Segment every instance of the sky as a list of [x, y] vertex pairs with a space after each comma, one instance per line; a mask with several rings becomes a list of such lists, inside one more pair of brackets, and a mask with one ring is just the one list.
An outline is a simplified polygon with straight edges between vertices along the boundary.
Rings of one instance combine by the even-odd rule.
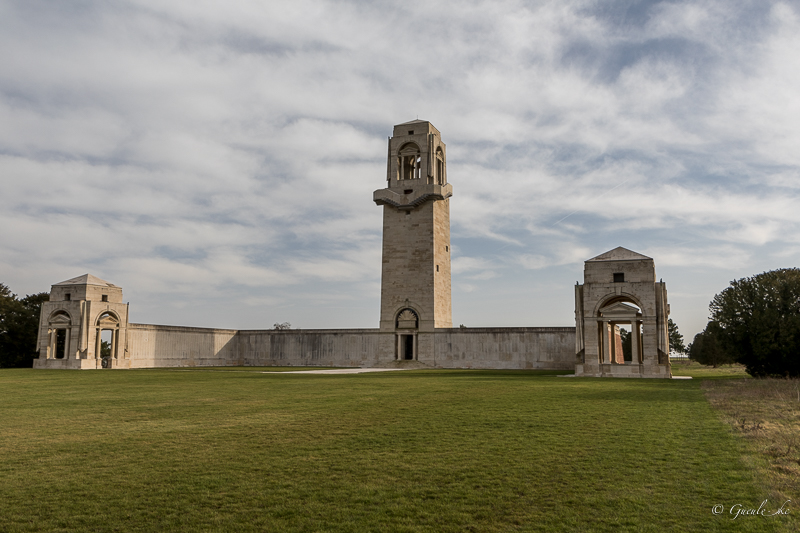
[[0, 0], [0, 281], [21, 295], [47, 291], [53, 284], [88, 272], [122, 287], [132, 322], [245, 329], [271, 328], [274, 323], [290, 322], [294, 328], [377, 327], [379, 321], [382, 208], [372, 203], [372, 191], [385, 187], [386, 143], [394, 125], [419, 118], [433, 122], [447, 146], [448, 181], [453, 185], [451, 224], [453, 324], [471, 326], [574, 326], [574, 284], [582, 282], [584, 261], [620, 245], [651, 257], [668, 289], [672, 317], [688, 341], [706, 325], [709, 301], [734, 279], [800, 264], [800, 3], [764, 0], [620, 1], [382, 1]]

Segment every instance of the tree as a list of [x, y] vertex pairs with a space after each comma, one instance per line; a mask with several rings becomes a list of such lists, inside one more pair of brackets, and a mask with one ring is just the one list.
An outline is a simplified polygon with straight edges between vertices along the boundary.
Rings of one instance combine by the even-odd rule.
[[36, 354], [36, 344], [38, 336], [39, 317], [42, 303], [49, 300], [49, 295], [45, 293], [31, 294], [19, 300], [6, 285], [0, 283], [0, 368], [19, 367], [31, 367]]
[[623, 357], [625, 361], [632, 361], [632, 334], [624, 328], [620, 328], [620, 336], [622, 347], [623, 353]]
[[272, 327], [276, 330], [287, 330], [291, 329], [291, 325], [288, 321], [283, 323], [275, 323]]
[[709, 322], [705, 330], [695, 336], [693, 342], [689, 344], [688, 350], [689, 358], [702, 364], [716, 367], [722, 364], [730, 364], [735, 362], [731, 355], [721, 347], [718, 337], [719, 331], [719, 325], [714, 322]]
[[712, 322], [719, 325], [715, 335], [720, 347], [738, 362], [744, 365], [748, 373], [754, 376], [800, 376], [800, 269], [791, 268], [771, 271], [733, 281], [730, 286], [715, 296], [710, 305]]
[[686, 348], [684, 344], [684, 339], [682, 335], [678, 330], [678, 326], [674, 323], [671, 317], [668, 321], [668, 333], [670, 350], [680, 354], [686, 353]]

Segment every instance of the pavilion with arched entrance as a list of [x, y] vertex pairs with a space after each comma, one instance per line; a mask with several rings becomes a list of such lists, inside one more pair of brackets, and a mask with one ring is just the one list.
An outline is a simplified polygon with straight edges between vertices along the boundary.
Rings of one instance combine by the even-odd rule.
[[[624, 248], [618, 247], [585, 262], [584, 283], [575, 286], [576, 347], [576, 375], [599, 377], [638, 377], [671, 378], [671, 369], [669, 359], [668, 328], [669, 307], [665, 282], [656, 280], [654, 259]], [[620, 335], [621, 324], [630, 327], [632, 357], [628, 361], [623, 356]]]
[[[128, 305], [122, 301], [122, 289], [93, 275], [87, 274], [52, 285], [49, 302], [43, 303], [40, 322], [39, 343], [39, 358], [34, 359], [34, 368], [84, 369], [91, 368], [129, 368], [130, 362], [126, 345], [128, 321]], [[107, 336], [108, 354], [103, 353], [103, 335]]]

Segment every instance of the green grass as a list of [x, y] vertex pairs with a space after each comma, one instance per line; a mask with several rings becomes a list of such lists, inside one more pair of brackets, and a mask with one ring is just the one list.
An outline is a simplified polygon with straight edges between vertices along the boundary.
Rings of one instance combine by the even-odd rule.
[[0, 531], [546, 531], [776, 531], [793, 527], [792, 518], [712, 516], [711, 506], [741, 504], [758, 507], [765, 493], [742, 460], [742, 441], [730, 432], [704, 399], [699, 380], [653, 380], [560, 378], [548, 373], [516, 371], [409, 371], [351, 375], [262, 374], [257, 372], [103, 371], [0, 370]]
[[696, 379], [720, 379], [743, 378], [750, 378], [743, 365], [737, 364], [722, 365], [716, 368], [709, 366], [702, 365], [694, 361], [681, 360], [681, 361], [671, 360], [671, 367], [673, 376], [690, 376]]

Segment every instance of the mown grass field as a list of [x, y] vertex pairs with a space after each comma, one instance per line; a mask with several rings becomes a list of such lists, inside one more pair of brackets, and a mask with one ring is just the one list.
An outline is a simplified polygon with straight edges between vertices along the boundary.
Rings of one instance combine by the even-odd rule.
[[[756, 508], [769, 495], [752, 465], [747, 465], [745, 442], [730, 430], [704, 397], [700, 380], [641, 380], [562, 378], [546, 372], [504, 371], [408, 371], [353, 375], [264, 374], [252, 371], [61, 371], [1, 370], [0, 375], [0, 531], [604, 531], [795, 531], [794, 516], [744, 516], [732, 521], [727, 509], [734, 503]], [[722, 515], [711, 513], [714, 505], [726, 507]]]

